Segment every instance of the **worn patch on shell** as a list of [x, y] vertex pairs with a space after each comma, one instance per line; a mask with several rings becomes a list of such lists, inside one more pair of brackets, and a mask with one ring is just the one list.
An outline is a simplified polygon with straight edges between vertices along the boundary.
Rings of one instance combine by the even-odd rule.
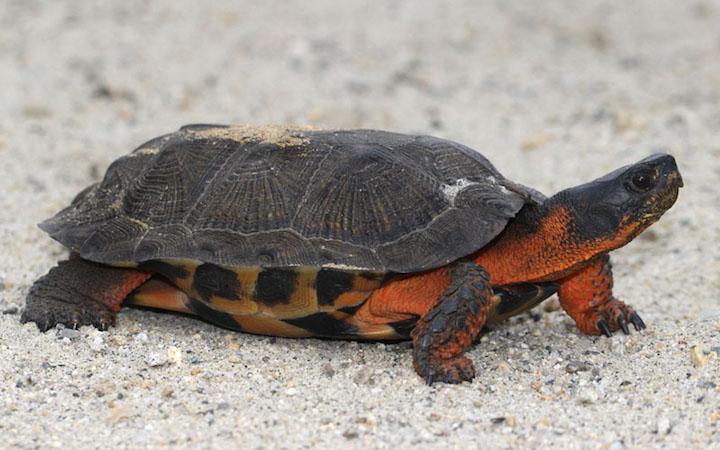
[[506, 187], [501, 184], [499, 184], [497, 179], [492, 176], [490, 176], [486, 179], [494, 185], [498, 186], [499, 190], [504, 194], [509, 194], [510, 192]]
[[127, 156], [132, 157], [136, 157], [142, 155], [155, 155], [159, 153], [159, 149], [157, 148], [140, 148], [127, 155]]
[[367, 270], [363, 267], [343, 264], [337, 263], [324, 263], [326, 264], [322, 264], [322, 268], [327, 269], [331, 269], [348, 271], [352, 271], [354, 270], [356, 271]]
[[196, 131], [192, 131], [192, 134], [199, 137], [209, 138], [230, 139], [239, 142], [259, 142], [277, 145], [281, 147], [292, 146], [297, 146], [309, 143], [309, 139], [302, 132], [316, 129], [310, 126], [280, 125], [270, 125], [256, 126], [248, 124], [243, 125], [233, 125], [226, 127], [211, 128]]
[[464, 178], [462, 178], [457, 180], [454, 184], [444, 184], [441, 189], [444, 195], [450, 203], [450, 204], [454, 204], [454, 201], [460, 191], [471, 185], [479, 184], [476, 182], [472, 182]]

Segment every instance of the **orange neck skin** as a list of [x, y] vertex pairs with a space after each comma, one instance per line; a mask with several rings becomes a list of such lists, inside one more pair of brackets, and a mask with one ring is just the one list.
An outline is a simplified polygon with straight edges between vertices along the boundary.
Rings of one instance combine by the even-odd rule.
[[611, 237], [582, 238], [576, 230], [571, 230], [571, 223], [575, 220], [573, 212], [567, 205], [550, 200], [544, 204], [533, 208], [536, 211], [522, 211], [496, 239], [470, 257], [476, 263], [486, 268], [490, 275], [493, 286], [531, 282], [552, 281], [557, 280], [578, 269], [594, 257], [624, 245], [638, 233], [637, 224], [630, 224]]

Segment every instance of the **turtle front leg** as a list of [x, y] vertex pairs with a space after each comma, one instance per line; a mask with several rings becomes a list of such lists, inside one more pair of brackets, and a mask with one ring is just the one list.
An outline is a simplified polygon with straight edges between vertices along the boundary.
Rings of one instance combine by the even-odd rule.
[[612, 337], [612, 332], [621, 329], [625, 334], [629, 334], [628, 323], [632, 324], [638, 331], [647, 327], [643, 321], [631, 306], [613, 297], [612, 291], [613, 283], [612, 271], [608, 255], [602, 255], [593, 260], [581, 270], [560, 280], [558, 294], [561, 306], [576, 322], [579, 329], [588, 335], [598, 335], [603, 334], [608, 337]]
[[474, 366], [471, 360], [464, 356], [464, 352], [472, 343], [484, 324], [493, 294], [488, 274], [482, 267], [468, 261], [463, 261], [455, 263], [451, 274], [451, 284], [428, 312], [418, 322], [411, 334], [414, 352], [414, 366], [418, 374], [425, 379], [428, 384], [438, 381], [448, 383], [458, 383], [471, 380], [475, 374]]
[[133, 290], [149, 278], [152, 274], [135, 269], [116, 268], [93, 263], [77, 257], [60, 263], [33, 284], [26, 298], [26, 306], [21, 318], [22, 323], [35, 322], [41, 331], [46, 331], [59, 323], [75, 329], [83, 325], [92, 325], [103, 331], [114, 324], [115, 316], [124, 298]]

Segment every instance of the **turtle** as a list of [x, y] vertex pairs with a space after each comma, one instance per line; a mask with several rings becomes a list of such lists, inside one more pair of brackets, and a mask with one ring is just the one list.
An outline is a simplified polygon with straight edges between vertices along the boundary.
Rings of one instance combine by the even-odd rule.
[[35, 323], [43, 332], [59, 324], [74, 328], [88, 324], [106, 331], [114, 322], [121, 303], [191, 314], [225, 328], [263, 335], [368, 340], [412, 340], [414, 370], [427, 382], [458, 383], [474, 379], [475, 367], [465, 353], [485, 325], [493, 324], [531, 308], [557, 292], [561, 306], [584, 334], [611, 336], [614, 331], [647, 328], [637, 311], [613, 295], [613, 277], [608, 253], [630, 242], [674, 204], [683, 181], [673, 155], [654, 154], [588, 183], [563, 190], [550, 197], [504, 177], [482, 154], [464, 145], [437, 137], [372, 130], [325, 130], [305, 127], [195, 124], [153, 139], [111, 163], [103, 179], [79, 192], [70, 205], [38, 226], [70, 250], [70, 255], [30, 286], [21, 320]]

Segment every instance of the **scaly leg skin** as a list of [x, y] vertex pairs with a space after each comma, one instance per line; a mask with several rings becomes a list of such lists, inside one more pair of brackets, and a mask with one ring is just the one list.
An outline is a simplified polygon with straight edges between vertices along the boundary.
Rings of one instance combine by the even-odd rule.
[[493, 294], [487, 272], [482, 267], [470, 262], [458, 262], [452, 273], [452, 283], [427, 314], [420, 319], [411, 334], [414, 352], [414, 366], [418, 374], [425, 379], [428, 384], [438, 381], [448, 383], [458, 383], [471, 380], [476, 375], [472, 361], [463, 355], [483, 326], [490, 304], [490, 300]]
[[625, 334], [629, 334], [628, 322], [632, 324], [638, 331], [647, 327], [632, 307], [621, 301], [614, 298], [612, 294], [613, 278], [608, 255], [603, 255], [594, 259], [585, 267], [579, 271], [559, 281], [559, 297], [561, 306], [576, 322], [579, 329], [583, 332], [590, 335], [598, 335], [603, 334], [608, 337], [612, 337], [612, 332], [621, 329]]
[[33, 284], [26, 298], [26, 306], [21, 318], [22, 323], [35, 322], [41, 331], [46, 331], [59, 323], [74, 329], [84, 325], [92, 325], [103, 331], [114, 325], [115, 316], [124, 298], [133, 290], [149, 278], [152, 274], [134, 269], [116, 268], [93, 263], [78, 257], [61, 262]]

